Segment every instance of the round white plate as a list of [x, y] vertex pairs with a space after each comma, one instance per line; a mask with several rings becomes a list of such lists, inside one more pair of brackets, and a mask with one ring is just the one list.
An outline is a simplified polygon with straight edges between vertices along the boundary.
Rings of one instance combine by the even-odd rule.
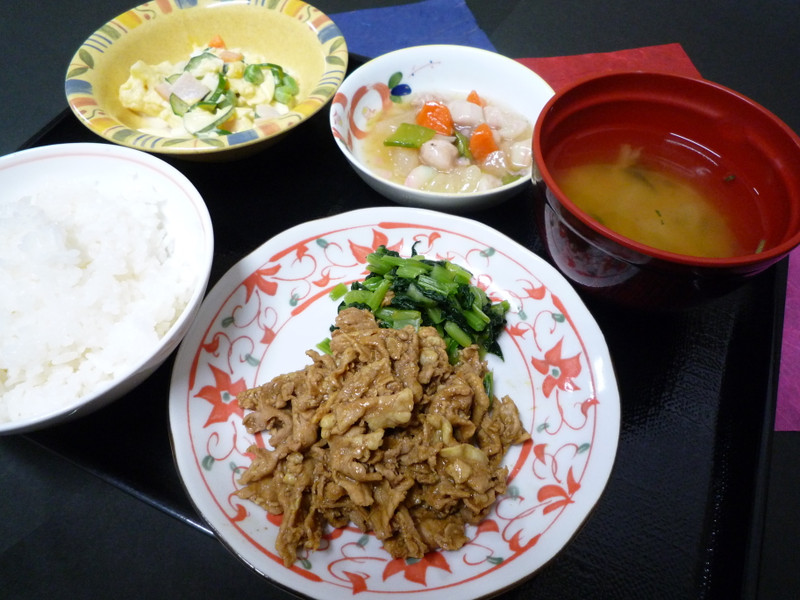
[[[350, 212], [296, 226], [272, 238], [232, 268], [211, 290], [178, 353], [172, 375], [169, 409], [171, 433], [177, 467], [193, 504], [223, 542], [249, 566], [281, 586], [313, 598], [350, 598], [362, 592], [426, 600], [451, 592], [464, 599], [482, 597], [522, 582], [561, 550], [579, 529], [603, 491], [614, 463], [620, 426], [619, 394], [608, 350], [598, 326], [570, 285], [547, 263], [501, 233], [472, 220], [423, 209], [384, 207]], [[471, 270], [477, 282], [495, 298], [506, 298], [511, 304], [506, 332], [500, 339], [505, 361], [489, 356], [497, 395], [511, 395], [533, 440], [512, 448], [505, 459], [510, 471], [508, 490], [482, 524], [467, 531], [471, 541], [460, 550], [429, 553], [423, 560], [394, 560], [375, 537], [351, 528], [330, 531], [322, 550], [302, 553], [292, 568], [285, 568], [274, 547], [280, 519], [235, 495], [238, 477], [251, 462], [245, 451], [255, 440], [244, 428], [235, 395], [284, 372], [301, 369], [311, 361], [303, 354], [327, 336], [338, 306], [327, 294], [334, 285], [365, 277], [365, 256], [381, 244], [408, 256], [415, 242], [417, 252], [432, 258], [446, 258]]]

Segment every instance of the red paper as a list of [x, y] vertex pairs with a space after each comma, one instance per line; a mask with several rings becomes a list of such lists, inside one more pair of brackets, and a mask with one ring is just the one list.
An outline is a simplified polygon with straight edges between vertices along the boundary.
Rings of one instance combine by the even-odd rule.
[[532, 58], [521, 58], [517, 60], [537, 73], [556, 91], [566, 86], [585, 78], [615, 71], [642, 71], [661, 72], [692, 77], [701, 76], [679, 43], [669, 44], [610, 52], [558, 57]]

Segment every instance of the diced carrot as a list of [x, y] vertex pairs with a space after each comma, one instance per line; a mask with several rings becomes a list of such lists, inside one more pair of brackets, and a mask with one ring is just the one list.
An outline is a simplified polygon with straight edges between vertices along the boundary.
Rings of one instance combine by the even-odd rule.
[[483, 123], [475, 128], [470, 138], [469, 147], [471, 154], [476, 160], [481, 161], [485, 159], [491, 153], [499, 149], [495, 141], [493, 133], [491, 129], [486, 123]]
[[416, 116], [416, 124], [427, 127], [443, 135], [453, 135], [454, 128], [451, 114], [448, 108], [443, 104], [431, 101], [425, 103]]
[[478, 105], [482, 107], [486, 107], [487, 102], [473, 89], [467, 97], [467, 101]]
[[208, 45], [209, 47], [218, 48], [222, 49], [226, 47], [225, 43], [221, 37], [221, 36], [217, 34], [209, 41]]

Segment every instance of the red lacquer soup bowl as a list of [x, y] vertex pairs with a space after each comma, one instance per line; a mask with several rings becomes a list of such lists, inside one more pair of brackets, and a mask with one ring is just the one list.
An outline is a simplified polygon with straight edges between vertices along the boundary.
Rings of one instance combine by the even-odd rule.
[[[727, 293], [780, 260], [800, 243], [800, 139], [788, 126], [762, 106], [736, 92], [710, 81], [656, 73], [624, 72], [587, 79], [557, 93], [543, 108], [534, 130], [534, 196], [539, 231], [552, 261], [581, 291], [626, 305], [647, 308], [684, 307]], [[700, 195], [709, 209], [694, 221], [695, 208], [672, 209], [671, 205], [648, 204], [651, 187], [659, 194], [677, 182]], [[734, 249], [704, 255], [693, 250], [716, 236], [716, 229], [723, 227]], [[639, 232], [664, 226], [677, 246], [664, 246]], [[646, 192], [605, 188], [615, 177], [630, 178]], [[583, 173], [582, 189], [566, 178], [571, 169], [593, 165]], [[601, 203], [590, 208], [577, 198], [602, 192]], [[691, 221], [688, 229], [666, 229], [681, 221]], [[617, 169], [611, 176], [601, 169]]]

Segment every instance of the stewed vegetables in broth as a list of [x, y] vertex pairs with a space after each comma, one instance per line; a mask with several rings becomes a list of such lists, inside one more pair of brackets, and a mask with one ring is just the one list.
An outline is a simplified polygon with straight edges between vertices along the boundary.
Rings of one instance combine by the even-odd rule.
[[369, 168], [388, 179], [415, 189], [440, 192], [467, 193], [496, 188], [529, 175], [532, 161], [531, 152], [532, 126], [525, 117], [489, 101], [473, 90], [470, 94], [453, 95], [420, 93], [394, 105], [381, 113], [370, 126], [359, 153], [362, 160]]

